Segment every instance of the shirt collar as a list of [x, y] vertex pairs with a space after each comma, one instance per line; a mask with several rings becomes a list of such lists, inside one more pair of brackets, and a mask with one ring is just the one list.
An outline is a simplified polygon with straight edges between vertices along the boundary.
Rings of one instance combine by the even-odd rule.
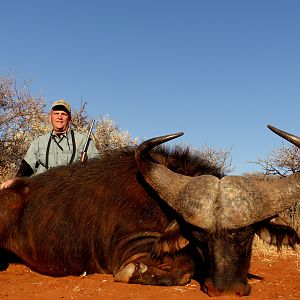
[[63, 138], [67, 138], [65, 139], [69, 140], [70, 134], [70, 128], [69, 128], [66, 133], [60, 134], [59, 135], [57, 134], [53, 131], [52, 131], [51, 135], [55, 138], [62, 140]]

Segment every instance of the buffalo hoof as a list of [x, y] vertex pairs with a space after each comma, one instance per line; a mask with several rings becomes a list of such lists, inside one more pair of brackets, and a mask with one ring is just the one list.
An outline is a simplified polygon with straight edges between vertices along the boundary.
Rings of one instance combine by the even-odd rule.
[[140, 263], [137, 265], [131, 263], [127, 265], [116, 274], [114, 278], [116, 282], [117, 281], [120, 282], [129, 283], [129, 281], [135, 271], [137, 271], [142, 274], [143, 273], [147, 271], [148, 267], [142, 263]]

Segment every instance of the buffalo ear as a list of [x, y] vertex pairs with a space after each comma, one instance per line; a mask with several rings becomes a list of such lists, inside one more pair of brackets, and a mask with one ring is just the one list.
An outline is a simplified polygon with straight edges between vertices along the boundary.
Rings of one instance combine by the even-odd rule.
[[288, 246], [294, 249], [296, 245], [300, 243], [300, 238], [296, 231], [292, 228], [291, 227], [284, 224], [283, 223], [281, 219], [277, 218], [276, 219], [272, 219], [271, 221], [264, 223], [263, 224], [256, 232], [257, 235], [264, 241], [271, 245], [276, 246], [279, 251], [283, 246]]
[[175, 255], [179, 250], [183, 248], [189, 244], [189, 242], [186, 238], [182, 236], [179, 225], [176, 220], [175, 220], [170, 223], [166, 229], [158, 238], [153, 245], [151, 253], [151, 258], [161, 258], [165, 256], [166, 255]]

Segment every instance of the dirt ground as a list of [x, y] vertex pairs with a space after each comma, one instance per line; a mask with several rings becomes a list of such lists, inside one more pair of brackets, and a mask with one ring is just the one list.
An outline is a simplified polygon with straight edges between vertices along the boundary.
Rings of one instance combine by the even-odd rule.
[[[196, 299], [200, 300], [205, 299], [210, 299], [207, 295], [200, 291], [199, 285], [195, 280], [186, 286], [163, 287], [153, 286], [132, 285], [114, 282], [112, 275], [103, 275], [97, 274], [77, 277], [73, 276], [57, 278], [41, 275], [32, 271], [27, 267], [21, 264], [11, 264], [6, 271], [0, 272], [0, 299], [37, 299], [41, 300], [64, 299], [110, 299], [114, 300], [119, 299], [163, 299], [167, 300], [178, 299]], [[254, 253], [250, 273], [264, 277], [263, 281], [255, 279], [250, 280], [252, 291], [250, 295], [244, 299], [300, 299], [300, 259], [298, 251], [290, 255], [279, 255], [267, 256]], [[236, 297], [229, 297], [225, 296], [218, 299], [236, 299]]]

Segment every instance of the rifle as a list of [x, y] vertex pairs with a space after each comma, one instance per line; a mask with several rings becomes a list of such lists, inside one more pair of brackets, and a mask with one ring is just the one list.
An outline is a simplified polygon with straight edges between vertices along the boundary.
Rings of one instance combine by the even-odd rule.
[[87, 138], [84, 145], [81, 155], [80, 160], [81, 163], [84, 163], [87, 159], [87, 152], [90, 140], [91, 135], [95, 120], [92, 120], [88, 133]]

